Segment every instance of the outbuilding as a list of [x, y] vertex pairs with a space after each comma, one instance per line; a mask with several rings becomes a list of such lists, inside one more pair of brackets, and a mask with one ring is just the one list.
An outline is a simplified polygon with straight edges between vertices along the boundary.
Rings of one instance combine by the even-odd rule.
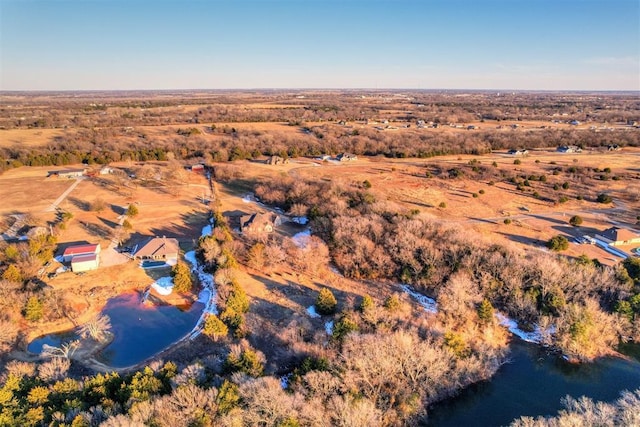
[[71, 261], [71, 268], [74, 273], [89, 271], [98, 269], [99, 263], [99, 256], [96, 254], [89, 254], [85, 255], [74, 256]]
[[63, 261], [68, 262], [72, 261], [75, 257], [87, 255], [99, 255], [101, 249], [99, 244], [85, 244], [83, 245], [78, 245], [70, 246], [65, 249], [63, 253]]

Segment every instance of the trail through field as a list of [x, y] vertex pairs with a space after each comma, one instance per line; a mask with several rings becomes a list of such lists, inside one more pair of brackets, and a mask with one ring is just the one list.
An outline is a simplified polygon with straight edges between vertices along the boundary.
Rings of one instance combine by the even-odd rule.
[[84, 180], [84, 178], [80, 177], [76, 179], [76, 180], [72, 185], [45, 210], [45, 212], [51, 212], [55, 211], [59, 204], [78, 186], [80, 182]]

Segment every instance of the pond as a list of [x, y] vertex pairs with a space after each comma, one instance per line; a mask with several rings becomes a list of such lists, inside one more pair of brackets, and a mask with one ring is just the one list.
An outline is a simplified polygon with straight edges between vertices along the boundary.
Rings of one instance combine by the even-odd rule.
[[640, 387], [640, 361], [617, 358], [605, 358], [589, 364], [571, 364], [554, 354], [550, 354], [541, 346], [514, 339], [511, 345], [510, 363], [504, 365], [490, 381], [479, 383], [465, 390], [457, 397], [433, 406], [429, 411], [427, 426], [502, 426], [521, 416], [545, 416], [554, 415], [562, 408], [561, 399], [567, 395], [577, 398], [584, 395], [596, 400], [615, 401], [623, 390], [634, 390]]
[[[180, 308], [172, 305], [162, 305], [140, 304], [140, 294], [134, 293], [127, 293], [108, 300], [101, 313], [110, 317], [112, 328], [113, 340], [95, 356], [97, 360], [109, 366], [119, 368], [137, 364], [155, 355], [187, 335], [195, 326], [205, 307], [202, 302], [196, 302], [189, 306]], [[75, 329], [64, 332], [46, 335], [33, 340], [27, 347], [28, 351], [37, 354], [41, 353], [44, 343], [56, 347], [68, 342], [79, 339]]]
[[197, 302], [188, 307], [180, 308], [170, 305], [149, 305], [140, 303], [140, 296], [136, 293], [129, 293], [113, 298], [108, 301], [101, 313], [110, 317], [112, 326], [111, 332], [115, 335], [113, 341], [96, 356], [97, 360], [109, 366], [116, 367], [126, 367], [139, 363], [161, 351], [185, 336], [193, 329], [201, 315], [204, 308], [204, 304]]
[[42, 349], [45, 344], [51, 346], [58, 347], [69, 342], [80, 339], [75, 330], [62, 331], [63, 332], [46, 335], [40, 337], [35, 339], [28, 344], [27, 350], [32, 353], [37, 354], [41, 353]]

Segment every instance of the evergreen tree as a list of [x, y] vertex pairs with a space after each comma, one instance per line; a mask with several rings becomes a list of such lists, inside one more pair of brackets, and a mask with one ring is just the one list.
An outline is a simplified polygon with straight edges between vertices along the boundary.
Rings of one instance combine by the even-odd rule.
[[331, 291], [327, 288], [323, 288], [319, 293], [315, 305], [318, 313], [325, 315], [330, 315], [335, 313], [337, 304], [337, 300]]
[[488, 324], [492, 322], [494, 313], [494, 309], [492, 305], [489, 300], [485, 298], [479, 306], [477, 310], [478, 316], [482, 324]]
[[35, 296], [31, 296], [28, 300], [25, 307], [24, 314], [25, 318], [29, 321], [34, 322], [40, 320], [43, 316], [43, 303]]
[[228, 333], [228, 328], [216, 315], [212, 314], [208, 315], [205, 321], [204, 328], [203, 330], [204, 334], [210, 337], [216, 342], [220, 337], [225, 337]]
[[190, 268], [183, 262], [179, 262], [172, 268], [172, 273], [174, 285], [174, 290], [179, 293], [191, 292], [193, 285]]

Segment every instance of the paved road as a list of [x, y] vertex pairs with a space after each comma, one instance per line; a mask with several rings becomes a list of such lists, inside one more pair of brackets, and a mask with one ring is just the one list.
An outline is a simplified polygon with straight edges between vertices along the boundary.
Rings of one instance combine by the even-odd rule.
[[76, 179], [76, 180], [72, 185], [45, 210], [45, 212], [51, 212], [55, 211], [60, 203], [78, 186], [80, 182], [84, 180], [86, 178], [80, 177]]

